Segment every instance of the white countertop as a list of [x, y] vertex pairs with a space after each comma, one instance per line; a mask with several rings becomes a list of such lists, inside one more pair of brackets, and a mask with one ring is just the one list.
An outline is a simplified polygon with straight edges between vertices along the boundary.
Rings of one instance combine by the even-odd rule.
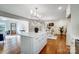
[[79, 41], [79, 35], [74, 35], [73, 37], [74, 39], [78, 39]]
[[27, 33], [20, 33], [19, 35], [31, 37], [39, 37], [41, 35], [45, 34], [47, 32], [39, 32], [37, 33], [33, 32], [29, 32]]

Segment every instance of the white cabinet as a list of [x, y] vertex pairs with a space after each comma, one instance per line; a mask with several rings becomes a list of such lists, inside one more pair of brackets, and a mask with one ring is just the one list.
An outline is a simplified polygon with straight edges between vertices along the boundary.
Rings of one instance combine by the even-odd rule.
[[32, 39], [26, 36], [21, 36], [21, 53], [25, 54], [28, 53], [26, 54], [30, 53], [28, 54], [33, 53], [31, 49], [32, 49], [32, 40], [29, 39]]
[[21, 53], [26, 54], [38, 54], [43, 48], [46, 44], [47, 42], [47, 38], [45, 37], [47, 37], [46, 33], [38, 33], [40, 34], [34, 37], [32, 37], [21, 35]]
[[17, 51], [13, 50], [16, 49], [20, 48], [20, 36], [18, 35], [6, 35], [5, 37], [4, 44], [4, 48], [2, 53], [5, 54], [13, 54], [19, 52], [19, 50], [15, 50]]
[[0, 33], [4, 34], [3, 33], [5, 32], [6, 28], [6, 27], [5, 23], [0, 22]]
[[33, 53], [38, 53], [40, 48], [40, 38], [38, 37], [39, 38], [35, 38], [33, 41], [33, 47], [32, 45], [33, 49]]

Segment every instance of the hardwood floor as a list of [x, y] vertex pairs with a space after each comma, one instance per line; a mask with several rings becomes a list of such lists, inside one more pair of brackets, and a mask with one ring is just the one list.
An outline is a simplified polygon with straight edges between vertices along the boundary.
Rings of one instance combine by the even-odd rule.
[[60, 36], [62, 35], [58, 35], [57, 39], [48, 39], [47, 45], [46, 45], [40, 53], [41, 54], [68, 54], [69, 52], [69, 48], [67, 48], [66, 43], [66, 39], [65, 35]]
[[[65, 35], [60, 36], [62, 35], [57, 35], [57, 39], [48, 39], [47, 44], [42, 50], [39, 54], [68, 54], [69, 52], [69, 48], [67, 48], [66, 43], [66, 39]], [[17, 46], [14, 48], [9, 49], [10, 53], [9, 51], [9, 54], [18, 54], [19, 53], [20, 55], [20, 48], [18, 48]], [[3, 46], [0, 46], [0, 54], [3, 50]], [[11, 44], [10, 46], [12, 46]], [[5, 52], [5, 51], [4, 50], [4, 52]]]
[[0, 55], [2, 53], [3, 49], [3, 45], [1, 43], [0, 45]]

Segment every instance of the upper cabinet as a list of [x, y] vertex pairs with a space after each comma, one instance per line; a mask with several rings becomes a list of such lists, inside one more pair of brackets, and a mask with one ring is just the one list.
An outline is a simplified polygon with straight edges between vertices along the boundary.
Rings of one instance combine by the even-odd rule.
[[0, 33], [4, 33], [5, 29], [5, 24], [0, 22]]
[[68, 5], [66, 9], [66, 16], [67, 18], [71, 18], [71, 12], [70, 5]]

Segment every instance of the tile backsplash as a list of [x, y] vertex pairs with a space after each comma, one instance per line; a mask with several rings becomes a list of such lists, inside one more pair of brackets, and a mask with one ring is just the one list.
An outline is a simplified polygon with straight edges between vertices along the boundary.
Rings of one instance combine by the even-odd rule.
[[37, 27], [38, 27], [40, 32], [41, 31], [44, 29], [44, 23], [43, 23], [36, 21], [30, 21], [29, 24], [29, 32], [34, 32], [34, 28]]

